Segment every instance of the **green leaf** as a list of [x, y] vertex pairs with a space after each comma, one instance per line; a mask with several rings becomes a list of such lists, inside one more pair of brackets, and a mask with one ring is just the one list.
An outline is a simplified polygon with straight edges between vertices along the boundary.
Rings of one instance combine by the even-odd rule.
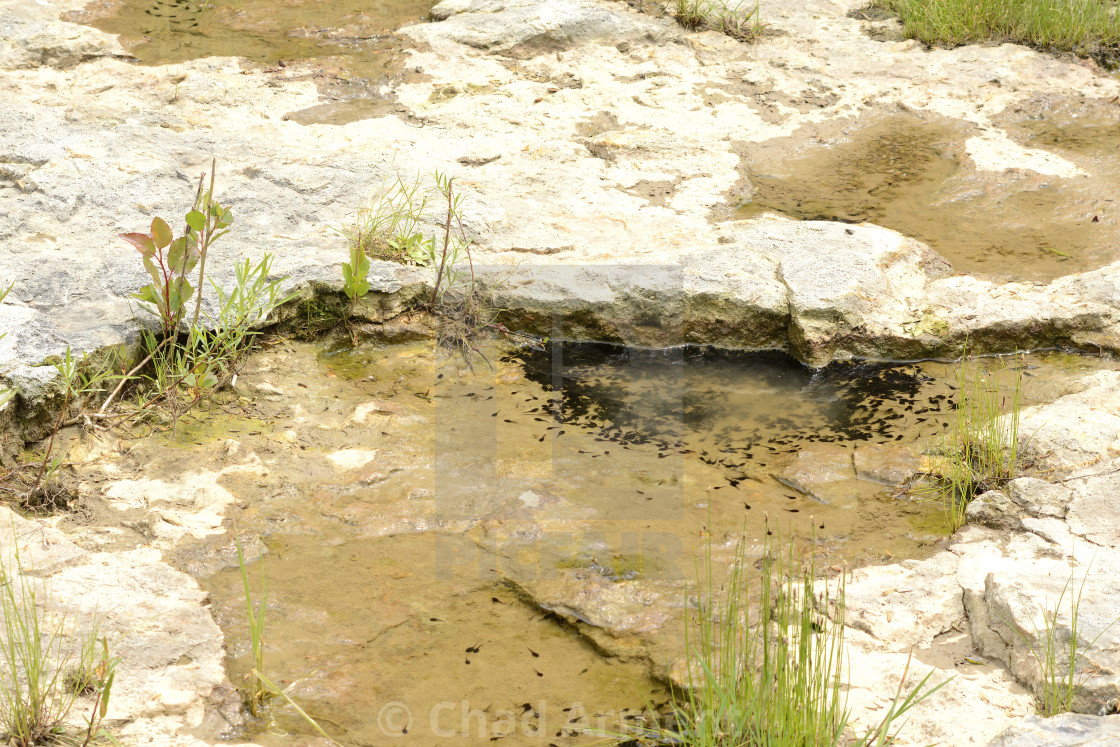
[[153, 286], [146, 286], [136, 293], [132, 294], [132, 297], [155, 306], [159, 306], [159, 298]]
[[166, 247], [173, 241], [174, 237], [172, 230], [169, 226], [163, 219], [157, 217], [153, 219], [151, 226], [151, 237], [157, 247], [161, 249]]
[[185, 236], [171, 242], [167, 257], [169, 266], [177, 272], [182, 273], [186, 271], [185, 266], [180, 269], [181, 264], [185, 264], [186, 253], [187, 249]]
[[102, 687], [101, 700], [99, 715], [101, 719], [105, 718], [108, 709], [110, 694], [115, 676], [115, 672], [111, 672], [106, 679]]
[[203, 230], [205, 223], [205, 217], [199, 210], [191, 210], [185, 217], [186, 222], [191, 229], [197, 232], [201, 232]]
[[117, 235], [131, 244], [146, 257], [155, 254], [156, 248], [155, 244], [150, 235], [139, 233], [122, 233]]
[[143, 258], [143, 263], [150, 276], [153, 279], [153, 283], [158, 286], [161, 282], [162, 278], [159, 270], [153, 261], [148, 255]]
[[344, 263], [342, 267], [342, 271], [344, 283], [347, 287], [351, 286], [354, 280], [354, 276], [350, 263]]

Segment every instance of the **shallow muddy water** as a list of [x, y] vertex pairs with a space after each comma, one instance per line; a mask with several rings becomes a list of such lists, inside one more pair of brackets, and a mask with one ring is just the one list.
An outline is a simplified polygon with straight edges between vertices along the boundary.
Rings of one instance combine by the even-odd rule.
[[744, 150], [750, 195], [734, 214], [746, 219], [768, 210], [805, 220], [818, 219], [879, 224], [926, 243], [951, 262], [955, 271], [1003, 279], [1045, 280], [1102, 266], [1115, 259], [1120, 224], [1114, 216], [1111, 180], [1120, 168], [1120, 156], [1114, 146], [1115, 128], [1041, 119], [1023, 124], [1028, 147], [1070, 155], [1095, 177], [1059, 178], [1019, 168], [996, 174], [976, 171], [964, 153], [964, 140], [976, 134], [960, 123], [894, 113], [875, 120], [820, 128]]
[[[185, 420], [175, 432], [134, 443], [126, 458], [147, 477], [258, 462], [261, 472], [228, 471], [219, 483], [235, 497], [226, 522], [253, 549], [259, 537], [268, 552], [249, 569], [257, 590], [261, 570], [269, 578], [266, 666], [331, 733], [347, 744], [480, 744], [508, 736], [517, 744], [586, 744], [596, 741], [583, 730], [604, 727], [666, 697], [649, 675], [681, 652], [680, 617], [698, 551], [709, 537], [721, 551], [744, 531], [752, 544], [766, 530], [763, 515], [809, 539], [824, 565], [876, 563], [929, 554], [943, 534], [937, 507], [894, 497], [891, 482], [916, 470], [952, 399], [952, 366], [937, 363], [839, 366], [812, 372], [782, 356], [695, 349], [652, 351], [593, 345], [552, 345], [546, 350], [496, 348], [470, 372], [425, 344], [326, 351], [307, 344], [283, 344], [253, 356], [239, 379], [240, 411]], [[229, 533], [180, 544], [179, 565], [203, 581], [229, 646], [231, 675], [236, 681], [250, 668], [243, 591]], [[1060, 397], [1077, 374], [1112, 365], [1089, 358], [1047, 353], [1013, 363], [1024, 369], [1026, 404]], [[275, 725], [251, 732], [254, 739], [284, 745], [308, 743], [312, 732], [284, 710]], [[580, 634], [584, 622], [607, 621], [616, 632], [601, 639]]]
[[404, 42], [392, 32], [404, 24], [421, 21], [434, 4], [434, 0], [286, 0], [280, 3], [269, 0], [95, 0], [82, 11], [68, 14], [67, 19], [117, 34], [122, 45], [144, 65], [170, 65], [202, 57], [231, 56], [244, 58], [288, 78], [313, 79], [324, 101], [319, 105], [285, 115], [286, 119], [305, 124], [343, 124], [360, 119], [384, 115], [397, 110], [391, 93], [385, 94], [382, 84], [399, 73]]
[[207, 56], [236, 56], [267, 63], [340, 55], [368, 55], [377, 42], [386, 40], [396, 27], [423, 19], [434, 3], [429, 0], [285, 0], [279, 3], [274, 0], [105, 0], [90, 4], [78, 19], [110, 33], [121, 35], [121, 42], [144, 64], [169, 64]]

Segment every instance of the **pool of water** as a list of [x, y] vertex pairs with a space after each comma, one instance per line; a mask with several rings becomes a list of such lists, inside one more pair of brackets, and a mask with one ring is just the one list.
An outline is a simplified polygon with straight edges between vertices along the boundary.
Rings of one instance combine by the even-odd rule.
[[1084, 123], [1077, 112], [1053, 118], [1048, 111], [1044, 119], [1020, 118], [1009, 129], [1028, 147], [1053, 151], [1084, 168], [1089, 176], [1061, 178], [1015, 168], [997, 175], [972, 169], [963, 148], [966, 139], [977, 134], [961, 123], [901, 113], [824, 129], [828, 132], [805, 132], [745, 150], [746, 170], [750, 196], [738, 206], [735, 215], [746, 219], [768, 210], [799, 219], [871, 222], [924, 242], [948, 259], [956, 271], [1003, 279], [1045, 280], [1098, 267], [1115, 260], [1120, 225], [1113, 215], [1109, 185], [1120, 171], [1120, 159], [1114, 146], [1115, 130], [1100, 121]]
[[[929, 554], [945, 533], [935, 505], [899, 497], [892, 482], [921, 467], [922, 453], [941, 430], [954, 393], [954, 367], [946, 364], [856, 364], [811, 371], [783, 356], [688, 348], [660, 351], [556, 343], [544, 349], [494, 349], [471, 370], [422, 344], [323, 351], [306, 344], [282, 344], [251, 358], [237, 386], [260, 392], [251, 418], [243, 422], [184, 421], [174, 439], [197, 452], [191, 464], [253, 453], [266, 469], [261, 477], [231, 475], [221, 483], [238, 498], [229, 523], [250, 544], [260, 537], [268, 553], [249, 570], [269, 578], [266, 666], [330, 732], [348, 744], [383, 744], [389, 737], [420, 745], [443, 744], [466, 733], [473, 744], [512, 734], [517, 744], [593, 744], [584, 729], [604, 726], [665, 696], [650, 674], [681, 651], [680, 620], [697, 554], [709, 539], [720, 549], [739, 536], [756, 548], [769, 521], [806, 539], [824, 566], [880, 563]], [[228, 642], [232, 678], [250, 669], [243, 593], [228, 534], [184, 548], [179, 564], [202, 579]], [[1053, 353], [1013, 361], [1023, 371], [1025, 404], [1061, 396], [1077, 375], [1113, 365], [1105, 361]], [[305, 743], [311, 732], [283, 710], [276, 724], [252, 731], [252, 738], [283, 745]], [[580, 626], [598, 616], [623, 629], [603, 642]], [[147, 460], [146, 450], [162, 448], [158, 441], [138, 443], [130, 456], [158, 473], [160, 459]]]
[[216, 56], [239, 57], [291, 79], [305, 78], [314, 81], [322, 97], [321, 104], [289, 114], [284, 118], [304, 124], [343, 124], [360, 119], [385, 115], [395, 109], [393, 94], [383, 85], [406, 74], [402, 67], [404, 43], [393, 31], [403, 25], [424, 20], [435, 0], [264, 0], [94, 0], [84, 10], [68, 14], [65, 18], [116, 34], [124, 47], [144, 65], [171, 65], [198, 58]]
[[120, 35], [122, 43], [144, 64], [169, 64], [209, 56], [235, 56], [266, 63], [335, 56], [353, 57], [369, 55], [401, 25], [422, 20], [434, 3], [429, 0], [285, 0], [279, 3], [274, 0], [110, 0], [92, 3], [76, 18], [107, 32]]

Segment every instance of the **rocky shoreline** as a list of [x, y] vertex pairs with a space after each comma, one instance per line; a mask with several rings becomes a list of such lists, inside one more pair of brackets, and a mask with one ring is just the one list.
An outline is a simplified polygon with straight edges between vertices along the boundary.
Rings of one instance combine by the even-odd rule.
[[[60, 18], [81, 2], [0, 0], [0, 281], [15, 285], [0, 309], [0, 363], [20, 396], [2, 413], [9, 440], [40, 438], [53, 406], [51, 355], [135, 344], [139, 327], [129, 295], [146, 281], [134, 251], [115, 236], [184, 212], [198, 174], [217, 157], [219, 193], [238, 217], [233, 254], [216, 254], [211, 274], [229, 284], [238, 258], [274, 254], [274, 274], [307, 297], [338, 295], [347, 246], [339, 234], [372, 188], [395, 169], [452, 172], [466, 195], [464, 224], [511, 328], [549, 336], [661, 347], [686, 343], [785, 351], [813, 367], [851, 358], [908, 359], [957, 356], [965, 340], [974, 352], [1000, 352], [1065, 345], [1103, 354], [1120, 351], [1120, 247], [1118, 219], [1105, 210], [1116, 158], [1107, 148], [1033, 147], [1018, 128], [1037, 112], [1060, 111], [1070, 122], [1120, 114], [1120, 81], [1087, 62], [1057, 59], [1014, 45], [928, 50], [898, 37], [890, 21], [853, 18], [856, 1], [760, 4], [769, 33], [751, 46], [713, 32], [693, 33], [612, 0], [445, 0], [432, 13], [437, 22], [406, 27], [398, 33], [409, 50], [405, 70], [381, 86], [395, 112], [342, 125], [301, 125], [293, 114], [320, 105], [322, 93], [302, 68], [246, 66], [231, 58], [199, 59], [167, 67], [137, 67], [114, 37]], [[857, 571], [848, 587], [853, 705], [858, 723], [889, 699], [912, 647], [918, 662], [957, 679], [910, 719], [907, 744], [1098, 744], [1120, 734], [1112, 717], [1066, 716], [1043, 721], [1028, 714], [1037, 673], [1023, 642], [1007, 625], [1034, 630], [1039, 606], [1088, 572], [1081, 619], [1090, 640], [1120, 613], [1113, 601], [1118, 538], [1113, 523], [1120, 424], [1120, 379], [1101, 373], [1085, 390], [1024, 414], [1022, 429], [1037, 473], [973, 504], [969, 525], [931, 559]], [[989, 204], [1012, 212], [1014, 193], [1070, 193], [1051, 213], [1100, 219], [1097, 253], [1038, 269], [1014, 256], [993, 266], [950, 261], [921, 242], [869, 223], [795, 221], [774, 213], [736, 221], [734, 207], [752, 197], [752, 169], [741, 154], [769, 141], [790, 139], [789, 157], [811, 146], [795, 137], [804, 128], [899, 116], [952, 120], [961, 133], [944, 148], [958, 162], [962, 193], [1010, 195]], [[220, 634], [194, 581], [160, 558], [168, 540], [126, 552], [85, 550], [46, 522], [13, 518], [26, 552], [44, 548], [35, 568], [52, 579], [54, 598], [125, 611], [105, 631], [142, 635], [122, 650], [121, 689], [111, 712], [125, 744], [204, 744], [236, 720]], [[418, 269], [374, 262], [371, 293], [354, 315], [360, 322], [383, 323], [410, 306], [427, 280]], [[1093, 714], [1120, 695], [1120, 630], [1112, 628], [1096, 643], [1077, 710]], [[562, 589], [523, 592], [608, 644], [654, 630], [612, 630], [612, 617], [582, 612]], [[215, 482], [204, 519], [176, 516], [202, 533], [223, 531], [220, 489]], [[653, 592], [636, 581], [610, 587], [620, 605]]]

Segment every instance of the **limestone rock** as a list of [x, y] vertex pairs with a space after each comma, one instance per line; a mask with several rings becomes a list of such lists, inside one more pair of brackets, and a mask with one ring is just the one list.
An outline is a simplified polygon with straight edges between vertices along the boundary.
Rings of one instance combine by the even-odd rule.
[[42, 24], [41, 19], [41, 10], [25, 3], [11, 3], [5, 8], [0, 21], [3, 35], [7, 39], [18, 40], [17, 43], [0, 45], [0, 67], [15, 68], [31, 68], [41, 66], [68, 68], [99, 57], [128, 56], [114, 36], [95, 29], [74, 24]]
[[1013, 529], [1021, 526], [1018, 507], [1003, 491], [993, 490], [974, 497], [965, 510], [967, 520], [972, 523], [980, 524], [997, 529]]
[[1019, 431], [1024, 445], [1023, 456], [1034, 461], [1037, 468], [1055, 470], [1061, 475], [1093, 474], [1107, 472], [1120, 454], [1120, 395], [1120, 372], [1100, 372], [1086, 379], [1087, 388], [1080, 392], [1068, 395], [1045, 407], [1027, 408], [1021, 414]]
[[[1059, 647], [1064, 646], [1071, 633], [1071, 603], [1077, 603], [1079, 634], [1085, 647], [1095, 641], [1092, 648], [1084, 652], [1077, 671], [1085, 673], [1085, 679], [1074, 700], [1074, 711], [1094, 713], [1120, 694], [1120, 679], [1116, 675], [1120, 645], [1120, 635], [1108, 627], [1116, 618], [1113, 600], [1120, 587], [1111, 580], [1117, 557], [1097, 558], [1089, 578], [1087, 564], [1073, 569], [1066, 562], [1040, 557], [1030, 564], [1004, 564], [999, 571], [987, 574], [982, 593], [966, 588], [965, 601], [972, 627], [973, 639], [981, 653], [1003, 661], [1015, 676], [1037, 694], [1046, 683], [1040, 662], [1045, 658], [1044, 648], [1047, 625], [1053, 626]], [[1057, 622], [1049, 622], [1057, 612]]]
[[876, 566], [855, 570], [845, 588], [845, 605], [847, 609], [847, 624], [877, 639], [880, 646], [893, 651], [904, 651], [913, 646], [929, 646], [937, 636], [961, 625], [965, 619], [959, 583], [954, 579], [959, 558], [952, 553], [942, 552], [932, 558], [922, 561], [906, 561], [898, 565]]
[[191, 578], [165, 564], [157, 550], [145, 548], [123, 553], [86, 552], [44, 522], [23, 520], [5, 507], [0, 507], [0, 522], [11, 528], [0, 532], [0, 551], [7, 574], [15, 578], [15, 556], [11, 541], [3, 535], [13, 533], [25, 581], [35, 589], [40, 607], [66, 619], [65, 639], [58, 642], [66, 652], [94, 629], [109, 642], [110, 654], [120, 658], [106, 722], [128, 721], [127, 732], [163, 743], [180, 742], [172, 734], [183, 731], [184, 744], [195, 744], [185, 733], [201, 727], [219, 729], [212, 720], [234, 723], [240, 719], [239, 699], [225, 675], [224, 637], [206, 607], [206, 596]]
[[773, 279], [773, 266], [742, 249], [729, 258], [698, 254], [684, 256], [682, 264], [651, 265], [630, 263], [569, 265], [556, 263], [521, 266], [511, 275], [503, 268], [487, 268], [488, 276], [503, 281], [496, 288], [496, 301], [506, 309], [511, 324], [536, 333], [560, 338], [609, 341], [658, 346], [697, 342], [730, 344], [734, 340], [747, 340], [751, 346], [769, 347], [785, 336], [786, 305], [780, 285]]
[[477, 49], [522, 57], [556, 51], [584, 43], [609, 40], [612, 44], [651, 33], [656, 27], [639, 17], [632, 17], [587, 0], [445, 0], [431, 9], [432, 18], [442, 22], [439, 28], [428, 32]]
[[43, 577], [48, 576], [66, 566], [84, 560], [87, 553], [69, 540], [64, 533], [52, 526], [49, 520], [27, 520], [7, 507], [0, 505], [0, 559], [6, 568], [12, 568], [18, 557], [24, 575]]
[[1007, 491], [1011, 501], [1032, 516], [1064, 518], [1068, 512], [1074, 491], [1066, 485], [1053, 483], [1030, 477], [1021, 477], [1007, 483]]
[[1072, 499], [1069, 503], [1067, 521], [1070, 531], [1096, 545], [1114, 550], [1120, 549], [1120, 529], [1114, 519], [1118, 504], [1117, 496], [1120, 495], [1120, 474], [1111, 473], [1092, 480], [1076, 481], [1072, 484]]
[[595, 569], [562, 570], [556, 577], [506, 581], [525, 602], [562, 618], [604, 654], [622, 659], [641, 659], [649, 662], [652, 671], [667, 679], [680, 664], [674, 664], [684, 649], [682, 613], [684, 590], [679, 582], [611, 580]]
[[865, 355], [885, 338], [893, 338], [888, 345], [903, 337], [902, 321], [915, 318], [927, 284], [933, 279], [950, 271], [948, 264], [928, 248], [891, 231], [873, 226], [847, 226], [838, 223], [804, 224], [794, 227], [791, 237], [797, 244], [784, 249], [780, 262], [780, 278], [789, 290], [791, 317], [790, 342], [794, 354], [812, 365], [821, 365], [835, 358]]
[[938, 744], [960, 747], [985, 745], [1013, 718], [1027, 715], [1032, 707], [1029, 696], [1017, 687], [1002, 667], [968, 662], [968, 646], [960, 645], [960, 635], [941, 635], [932, 647], [915, 649], [912, 658], [909, 651], [884, 651], [880, 642], [858, 630], [849, 630], [844, 634], [850, 662], [846, 676], [849, 683], [847, 704], [851, 711], [851, 725], [855, 733], [861, 735], [879, 723], [896, 692], [904, 672], [903, 693], [910, 693], [928, 674], [927, 687], [945, 683], [939, 691], [906, 713], [906, 727], [898, 732], [897, 744], [918, 746]]
[[1102, 717], [1070, 713], [1048, 718], [1032, 715], [1014, 723], [989, 743], [989, 747], [1103, 747], [1107, 745], [1120, 743], [1120, 717], [1114, 716]]

